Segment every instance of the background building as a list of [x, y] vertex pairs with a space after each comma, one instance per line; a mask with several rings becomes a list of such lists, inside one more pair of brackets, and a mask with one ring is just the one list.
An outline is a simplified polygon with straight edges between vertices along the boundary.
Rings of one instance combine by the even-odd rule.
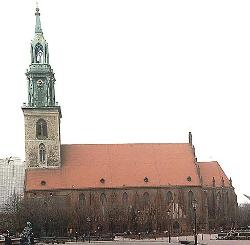
[[[231, 179], [228, 179], [218, 162], [197, 162], [197, 161], [190, 131], [188, 143], [141, 144], [62, 145], [60, 141], [60, 127], [61, 111], [60, 107], [55, 101], [54, 74], [49, 62], [48, 44], [43, 36], [40, 19], [39, 9], [36, 8], [36, 19], [35, 36], [31, 43], [31, 64], [26, 74], [28, 85], [28, 103], [22, 107], [25, 123], [25, 151], [28, 168], [26, 172], [25, 187], [26, 196], [31, 199], [39, 201], [39, 210], [50, 215], [60, 208], [64, 211], [60, 217], [66, 217], [66, 212], [70, 212], [67, 228], [71, 227], [83, 232], [87, 229], [100, 232], [123, 232], [127, 230], [140, 231], [162, 231], [170, 229], [175, 233], [191, 232], [193, 227], [194, 210], [192, 204], [195, 199], [198, 203], [197, 213], [198, 221], [198, 229], [206, 230], [221, 227], [231, 227], [235, 220], [237, 201]], [[39, 229], [47, 231], [49, 224], [48, 220], [52, 220], [51, 216], [46, 220], [40, 222]]]
[[26, 166], [25, 162], [22, 162], [19, 158], [13, 157], [12, 157], [4, 159], [0, 159], [0, 210], [4, 210], [5, 206], [11, 198], [15, 195], [19, 196], [20, 195], [22, 196], [24, 192], [24, 186], [25, 166]]

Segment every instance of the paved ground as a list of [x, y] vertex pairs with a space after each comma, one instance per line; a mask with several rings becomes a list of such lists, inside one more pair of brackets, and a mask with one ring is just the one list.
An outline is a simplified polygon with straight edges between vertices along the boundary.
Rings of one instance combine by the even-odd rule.
[[[160, 245], [167, 244], [171, 245], [166, 240], [158, 241], [151, 241], [145, 240], [142, 240], [138, 241], [122, 241], [104, 242], [91, 242], [90, 244], [100, 244], [104, 243], [106, 245], [143, 245], [141, 244], [150, 245], [155, 245], [159, 244]], [[201, 241], [200, 245], [202, 244], [211, 245], [249, 245], [250, 243], [250, 241], [226, 241], [212, 240], [210, 241]], [[86, 245], [90, 243], [87, 242], [83, 242], [85, 243], [78, 243], [78, 245]], [[171, 242], [172, 245], [175, 245], [180, 244], [179, 242]]]
[[[102, 241], [91, 241], [91, 244], [99, 244], [103, 243], [106, 245], [144, 245], [142, 244], [149, 245], [159, 245], [168, 244], [168, 240], [165, 236], [164, 238], [157, 238], [157, 240], [131, 240], [120, 238], [116, 238], [116, 240], [111, 242], [106, 241], [100, 242]], [[199, 244], [214, 245], [250, 245], [250, 240], [246, 241], [229, 241], [215, 240], [217, 236], [213, 235], [209, 235], [205, 234], [207, 235], [203, 235], [203, 241], [202, 239], [202, 235], [198, 235], [198, 240]], [[171, 244], [173, 245], [182, 244], [178, 241], [184, 240], [191, 241], [195, 240], [191, 236], [190, 237], [186, 237], [172, 238], [171, 240]], [[71, 245], [86, 245], [90, 243], [86, 242], [82, 242], [75, 243], [73, 242], [67, 244]]]

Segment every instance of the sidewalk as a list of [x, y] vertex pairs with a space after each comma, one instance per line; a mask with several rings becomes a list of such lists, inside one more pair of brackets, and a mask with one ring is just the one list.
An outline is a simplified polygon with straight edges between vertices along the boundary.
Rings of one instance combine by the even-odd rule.
[[[171, 237], [171, 243], [168, 242], [168, 237], [162, 237], [154, 239], [140, 239], [140, 240], [125, 238], [121, 237], [117, 237], [113, 240], [115, 241], [92, 241], [89, 243], [96, 244], [101, 243], [112, 244], [116, 243], [117, 244], [132, 244], [130, 243], [137, 244], [162, 244], [180, 244], [180, 241], [194, 241], [194, 237], [192, 236], [184, 236], [180, 237]], [[203, 241], [201, 235], [198, 236], [198, 244], [207, 244], [206, 241], [210, 240], [210, 236], [212, 238], [211, 236], [206, 234], [207, 235], [203, 235]], [[84, 241], [86, 242], [68, 242], [65, 244], [78, 245], [83, 244], [87, 244], [88, 242], [88, 240]]]

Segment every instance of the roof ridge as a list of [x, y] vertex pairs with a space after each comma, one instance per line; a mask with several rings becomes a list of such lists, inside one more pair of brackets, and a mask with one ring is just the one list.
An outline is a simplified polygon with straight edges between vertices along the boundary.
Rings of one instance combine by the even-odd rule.
[[168, 144], [169, 145], [173, 144], [178, 145], [176, 144], [183, 145], [189, 145], [189, 143], [178, 143], [180, 142], [175, 143], [171, 142], [173, 143], [94, 143], [78, 144], [61, 144], [61, 146], [73, 146], [80, 145], [78, 146], [85, 145], [148, 145], [146, 144], [151, 145], [164, 145]]
[[214, 160], [215, 161], [208, 161], [196, 162], [199, 164], [219, 164], [218, 161]]

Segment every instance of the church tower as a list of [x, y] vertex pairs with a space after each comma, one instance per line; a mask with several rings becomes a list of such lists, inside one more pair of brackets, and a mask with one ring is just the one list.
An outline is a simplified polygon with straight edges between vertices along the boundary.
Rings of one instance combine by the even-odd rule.
[[28, 87], [28, 103], [24, 103], [22, 109], [24, 114], [25, 126], [25, 156], [28, 167], [40, 167], [44, 168], [55, 167], [60, 167], [61, 163], [60, 150], [60, 126], [61, 110], [55, 101], [55, 91], [54, 87], [55, 81], [54, 73], [49, 63], [49, 55], [48, 44], [45, 39], [42, 32], [39, 9], [37, 6], [35, 16], [36, 16], [35, 35], [31, 43], [31, 48], [30, 52], [31, 58], [31, 63], [26, 73]]

